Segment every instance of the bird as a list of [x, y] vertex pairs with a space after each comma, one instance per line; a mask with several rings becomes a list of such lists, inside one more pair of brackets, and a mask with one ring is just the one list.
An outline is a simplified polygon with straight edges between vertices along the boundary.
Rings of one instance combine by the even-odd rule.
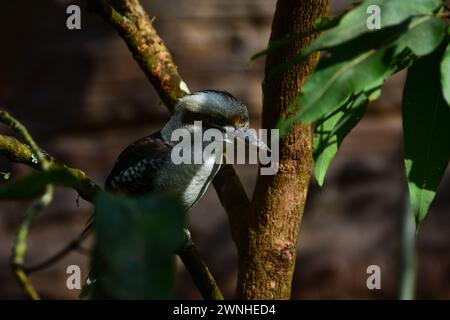
[[[222, 159], [222, 154], [212, 154], [200, 163], [187, 163], [175, 164], [171, 157], [172, 152], [177, 142], [172, 140], [172, 134], [178, 129], [186, 129], [194, 138], [196, 134], [202, 133], [211, 128], [218, 129], [222, 135], [224, 141], [202, 142], [202, 147], [214, 142], [225, 143], [236, 138], [260, 148], [269, 150], [265, 143], [260, 140], [253, 131], [249, 130], [249, 115], [247, 106], [228, 92], [216, 90], [202, 90], [184, 96], [176, 103], [171, 117], [161, 130], [140, 139], [126, 147], [119, 156], [106, 180], [105, 189], [111, 192], [121, 193], [129, 195], [141, 195], [155, 193], [165, 193], [174, 197], [181, 205], [185, 211], [189, 211], [202, 197], [222, 164], [218, 159]], [[194, 141], [191, 141], [193, 147], [189, 149], [192, 157], [199, 151], [194, 146]]]
[[[161, 130], [140, 139], [132, 143], [121, 152], [105, 182], [105, 189], [109, 192], [135, 196], [159, 193], [168, 194], [180, 204], [182, 209], [187, 212], [197, 203], [204, 194], [222, 164], [221, 160], [223, 154], [212, 153], [199, 163], [185, 163], [175, 164], [172, 158], [172, 152], [178, 141], [172, 141], [172, 134], [179, 129], [185, 129], [195, 138], [196, 134], [203, 134], [207, 130], [213, 128], [220, 131], [222, 139], [217, 141], [202, 142], [201, 147], [205, 147], [211, 143], [217, 143], [226, 144], [236, 138], [248, 144], [270, 151], [266, 144], [257, 137], [254, 131], [249, 130], [249, 115], [247, 106], [228, 92], [216, 90], [203, 90], [181, 97], [174, 107], [173, 114]], [[79, 297], [87, 296], [96, 280], [95, 274], [90, 273]], [[185, 228], [184, 232], [185, 240], [180, 252], [192, 244], [189, 230]], [[92, 230], [93, 216], [91, 216], [81, 236], [83, 238]], [[194, 158], [196, 152], [202, 152], [195, 147], [195, 142], [192, 139], [191, 158]]]

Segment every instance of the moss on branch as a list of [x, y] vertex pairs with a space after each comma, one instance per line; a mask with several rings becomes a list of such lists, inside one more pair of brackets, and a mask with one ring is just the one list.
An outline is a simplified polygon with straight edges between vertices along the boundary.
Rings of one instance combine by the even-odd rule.
[[[45, 155], [48, 165], [48, 170], [55, 170], [64, 171], [67, 175], [71, 177], [74, 182], [71, 186], [77, 191], [81, 198], [92, 203], [94, 198], [100, 187], [94, 182], [81, 170], [69, 167], [59, 162], [49, 155]], [[36, 157], [30, 147], [13, 137], [2, 135], [0, 135], [0, 154], [6, 157], [9, 161], [26, 165], [35, 169], [39, 169], [39, 165]]]

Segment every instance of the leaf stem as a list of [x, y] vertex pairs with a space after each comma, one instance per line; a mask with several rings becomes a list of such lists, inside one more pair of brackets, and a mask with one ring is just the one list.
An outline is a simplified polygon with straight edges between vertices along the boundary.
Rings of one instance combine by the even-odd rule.
[[440, 18], [444, 17], [442, 18], [446, 18], [450, 17], [450, 12], [438, 12], [440, 13], [436, 13], [435, 16]]

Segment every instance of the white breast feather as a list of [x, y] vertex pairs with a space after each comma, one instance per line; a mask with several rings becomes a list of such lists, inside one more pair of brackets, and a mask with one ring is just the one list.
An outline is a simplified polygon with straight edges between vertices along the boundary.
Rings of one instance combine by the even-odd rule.
[[[211, 174], [215, 166], [215, 157], [213, 156], [206, 160], [200, 167], [196, 172], [192, 179], [189, 183], [183, 195], [183, 200], [191, 206], [204, 194], [200, 194], [204, 185], [209, 181], [207, 181]], [[203, 193], [207, 190], [204, 188]]]

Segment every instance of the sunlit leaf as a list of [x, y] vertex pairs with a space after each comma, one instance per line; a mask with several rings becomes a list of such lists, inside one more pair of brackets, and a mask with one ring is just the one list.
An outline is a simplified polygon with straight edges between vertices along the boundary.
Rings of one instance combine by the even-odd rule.
[[[360, 55], [372, 50], [375, 51], [381, 48], [385, 48], [393, 43], [407, 31], [411, 22], [411, 18], [399, 24], [379, 31], [361, 35], [342, 44], [337, 45], [328, 49], [326, 54], [321, 60], [328, 59], [331, 57], [335, 60], [343, 61], [347, 60], [355, 59]], [[292, 59], [284, 62], [278, 65], [268, 72], [266, 76], [266, 80], [270, 80], [276, 75], [281, 73], [291, 66], [302, 62], [309, 54], [305, 54], [309, 49], [309, 47]]]
[[184, 238], [183, 230], [185, 223], [184, 212], [173, 198], [156, 195], [136, 198], [127, 198], [103, 192], [97, 197], [94, 218], [94, 228], [96, 235], [96, 241], [92, 264], [92, 275], [95, 280], [93, 294], [93, 298], [136, 299], [164, 299], [171, 298], [174, 280], [174, 254], [182, 245]]
[[348, 101], [351, 96], [371, 89], [382, 85], [385, 78], [389, 76], [394, 61], [391, 48], [386, 48], [382, 50], [372, 50], [364, 53], [355, 59], [350, 60], [338, 61], [323, 60], [315, 71], [305, 84], [302, 94], [291, 105], [300, 102], [301, 108], [299, 112], [290, 118], [280, 120], [278, 126], [282, 135], [289, 131], [294, 122], [301, 121], [308, 123], [319, 119], [327, 114], [335, 111]]
[[440, 85], [440, 66], [443, 50], [438, 51], [417, 61], [409, 70], [403, 97], [404, 156], [412, 208], [414, 213], [417, 226], [423, 221], [435, 196], [436, 191], [442, 179], [449, 161], [450, 149], [450, 110], [446, 105]]
[[409, 48], [417, 57], [421, 57], [431, 53], [438, 47], [445, 35], [445, 24], [443, 20], [435, 16], [425, 16], [413, 19], [409, 27], [409, 30], [396, 41], [397, 49], [399, 51], [404, 50], [405, 47]]
[[[366, 0], [340, 18], [336, 26], [325, 31], [321, 36], [311, 43], [309, 47], [299, 54], [291, 59], [284, 62], [269, 72], [266, 78], [270, 78], [282, 72], [291, 66], [300, 63], [313, 52], [321, 50], [331, 51], [335, 47], [352, 42], [361, 46], [371, 42], [373, 38], [384, 39], [383, 46], [388, 45], [391, 40], [390, 37], [378, 36], [384, 33], [386, 29], [391, 29], [411, 19], [423, 16], [431, 16], [442, 4], [442, 0], [416, 0], [412, 1], [396, 0]], [[381, 19], [381, 29], [376, 29], [370, 30], [367, 26], [367, 20], [370, 16], [367, 12], [367, 8], [373, 5], [380, 7]], [[355, 48], [349, 50], [351, 53]]]
[[[363, 34], [374, 33], [380, 32], [382, 29], [399, 24], [404, 21], [412, 17], [422, 15], [430, 15], [442, 4], [442, 0], [416, 0], [412, 1], [396, 0], [366, 0], [349, 12], [341, 19], [339, 24], [334, 28], [325, 32], [325, 33], [311, 44], [303, 55], [308, 55], [314, 51], [327, 49], [341, 44], [345, 42], [358, 37]], [[381, 19], [381, 30], [369, 30], [367, 26], [367, 19], [369, 15], [366, 8], [373, 5], [380, 7]]]
[[299, 103], [302, 107], [295, 115], [288, 119], [283, 119], [278, 123], [282, 134], [288, 131], [294, 122], [299, 121], [309, 123], [318, 120], [326, 114], [334, 112], [347, 102], [350, 97], [369, 90], [375, 87], [381, 87], [385, 80], [394, 73], [400, 70], [399, 66], [404, 67], [411, 63], [412, 57], [416, 58], [431, 52], [438, 46], [444, 35], [444, 25], [441, 20], [432, 16], [426, 16], [413, 19], [406, 24], [407, 29], [402, 29], [402, 34], [390, 45], [379, 49], [374, 48], [355, 57], [347, 57], [346, 52], [351, 52], [353, 45], [344, 45], [335, 48], [331, 57], [326, 57], [321, 60], [316, 70], [306, 82], [301, 96], [292, 102], [291, 107]]
[[338, 150], [338, 149], [345, 137], [356, 124], [357, 124], [364, 114], [369, 101], [366, 95], [363, 93], [353, 98], [352, 98], [342, 107], [338, 111], [326, 116], [317, 123], [315, 129], [313, 143], [313, 154], [315, 162], [314, 169], [317, 180], [320, 186], [322, 186], [324, 181], [325, 175], [331, 162]]

